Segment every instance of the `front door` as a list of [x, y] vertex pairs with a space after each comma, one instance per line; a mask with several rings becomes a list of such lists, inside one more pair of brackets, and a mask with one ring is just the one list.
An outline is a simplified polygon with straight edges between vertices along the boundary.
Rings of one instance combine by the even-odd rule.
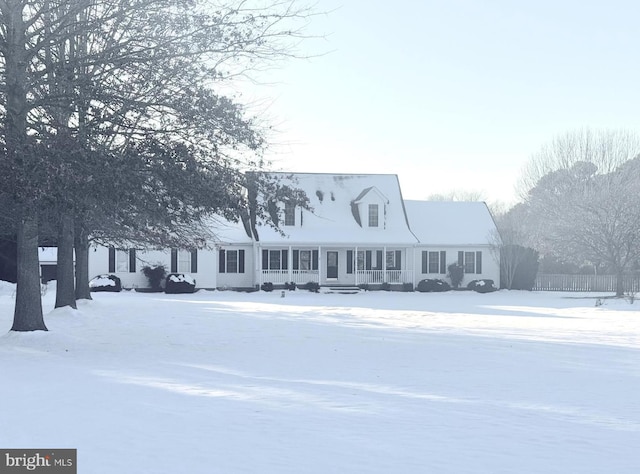
[[338, 251], [327, 251], [327, 268], [326, 279], [338, 279]]

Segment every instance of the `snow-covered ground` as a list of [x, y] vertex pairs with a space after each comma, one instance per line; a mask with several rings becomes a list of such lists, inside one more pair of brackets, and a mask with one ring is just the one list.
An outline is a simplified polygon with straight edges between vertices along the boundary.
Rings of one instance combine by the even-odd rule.
[[315, 294], [305, 292], [271, 293], [198, 292], [192, 295], [143, 294], [131, 292], [94, 294], [95, 300], [75, 310], [53, 310], [54, 292], [45, 294], [46, 321], [50, 332], [12, 334], [13, 287], [3, 283], [0, 287], [0, 448], [78, 448], [78, 472], [87, 473], [632, 473], [640, 471], [640, 302], [609, 300], [597, 308], [595, 299], [573, 294], [510, 292], [483, 294], [462, 291], [437, 294], [371, 292], [355, 295]]

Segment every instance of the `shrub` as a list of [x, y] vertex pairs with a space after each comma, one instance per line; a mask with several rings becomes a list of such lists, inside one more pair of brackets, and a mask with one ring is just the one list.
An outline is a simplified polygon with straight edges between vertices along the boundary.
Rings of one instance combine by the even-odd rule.
[[402, 286], [402, 291], [405, 292], [412, 292], [414, 291], [413, 284], [411, 283], [403, 283]]
[[114, 275], [104, 274], [94, 277], [89, 283], [90, 291], [95, 292], [120, 292], [122, 289], [121, 282], [120, 278]]
[[285, 282], [285, 289], [291, 291], [295, 291], [296, 289], [296, 283], [294, 282]]
[[416, 291], [421, 292], [442, 292], [451, 290], [451, 286], [445, 281], [440, 279], [424, 279], [419, 282], [416, 288]]
[[266, 282], [261, 285], [262, 292], [263, 291], [268, 292], [272, 292], [274, 288], [274, 286], [272, 282]]
[[460, 284], [461, 284], [464, 277], [464, 270], [463, 266], [457, 263], [453, 263], [447, 267], [448, 271], [447, 275], [451, 281], [451, 286], [455, 289], [459, 288]]
[[473, 280], [467, 285], [467, 289], [475, 291], [479, 293], [486, 293], [490, 292], [497, 291], [497, 289], [494, 284], [494, 281], [490, 279], [480, 279], [478, 280]]
[[361, 290], [366, 291], [370, 291], [370, 285], [368, 284], [359, 284], [358, 286]]
[[187, 274], [182, 274], [176, 273], [174, 274], [170, 274], [166, 277], [165, 284], [165, 293], [169, 294], [190, 293], [194, 293], [196, 285], [196, 281], [191, 276]]
[[141, 270], [144, 275], [148, 279], [151, 289], [155, 291], [162, 291], [162, 282], [167, 274], [166, 270], [164, 266], [160, 264], [156, 264], [155, 266], [144, 266]]
[[311, 281], [305, 284], [305, 289], [311, 292], [318, 293], [319, 293], [319, 289], [320, 287], [319, 283]]
[[383, 282], [381, 285], [381, 290], [386, 291], [390, 291], [391, 287], [390, 283], [386, 282]]

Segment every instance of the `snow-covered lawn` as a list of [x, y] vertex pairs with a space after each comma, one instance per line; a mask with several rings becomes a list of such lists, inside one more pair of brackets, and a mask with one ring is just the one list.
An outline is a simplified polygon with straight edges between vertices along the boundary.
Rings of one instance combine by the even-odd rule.
[[373, 292], [354, 295], [314, 294], [305, 292], [271, 293], [198, 292], [192, 295], [98, 293], [77, 312], [66, 309], [52, 311], [53, 291], [44, 296], [48, 333], [11, 334], [13, 286], [0, 284], [0, 448], [77, 448], [79, 473], [519, 473], [640, 473], [640, 303], [612, 300], [597, 308], [594, 299], [571, 294], [511, 292], [484, 294], [461, 292], [434, 294]]

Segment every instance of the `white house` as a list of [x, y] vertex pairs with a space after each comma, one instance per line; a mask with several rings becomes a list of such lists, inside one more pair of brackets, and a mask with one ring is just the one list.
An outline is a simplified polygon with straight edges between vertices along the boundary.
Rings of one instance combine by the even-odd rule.
[[499, 284], [499, 262], [490, 247], [497, 230], [485, 203], [404, 201], [397, 176], [384, 174], [333, 174], [296, 173], [292, 174], [276, 174], [277, 178], [305, 191], [310, 201], [310, 210], [284, 203], [277, 203], [282, 218], [278, 224], [280, 232], [268, 225], [258, 225], [253, 232], [242, 224], [219, 221], [212, 223], [213, 237], [208, 247], [212, 250], [187, 251], [178, 249], [150, 251], [123, 250], [98, 247], [89, 253], [90, 275], [110, 273], [120, 277], [123, 287], [147, 287], [147, 281], [139, 269], [145, 265], [163, 264], [172, 272], [189, 273], [194, 277], [198, 288], [254, 288], [266, 282], [275, 284], [316, 282], [323, 286], [364, 285], [416, 283], [425, 278], [446, 278], [448, 264], [459, 262], [465, 267], [465, 283], [474, 279], [488, 278]]

